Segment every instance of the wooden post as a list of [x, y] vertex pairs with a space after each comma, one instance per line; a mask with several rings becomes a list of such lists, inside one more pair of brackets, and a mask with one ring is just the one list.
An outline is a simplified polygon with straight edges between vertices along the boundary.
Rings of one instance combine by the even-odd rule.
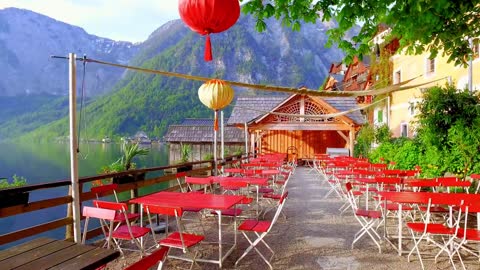
[[[65, 238], [66, 239], [72, 239], [74, 236], [74, 228], [73, 223], [71, 223], [66, 225]], [[67, 205], [67, 218], [73, 218], [72, 202]], [[69, 186], [68, 196], [72, 196], [72, 186]]]
[[350, 156], [353, 157], [354, 155], [354, 146], [355, 134], [355, 130], [352, 126], [352, 128], [350, 128], [349, 135], [349, 142]]
[[81, 242], [81, 229], [80, 225], [81, 221], [80, 214], [80, 196], [78, 178], [78, 159], [77, 155], [78, 147], [77, 143], [76, 118], [76, 58], [75, 54], [71, 53], [69, 55], [69, 98], [70, 132], [70, 157], [71, 179], [71, 187], [72, 191], [71, 194], [73, 201], [70, 205], [72, 209], [73, 221], [73, 228], [74, 240], [77, 244]]
[[249, 154], [248, 147], [248, 129], [246, 121], [244, 124], [245, 140], [245, 151], [247, 155], [247, 160], [248, 158], [248, 152]]
[[[221, 157], [222, 161], [225, 160], [225, 156], [224, 137], [224, 114], [223, 109], [220, 113], [221, 115], [220, 119], [221, 123], [220, 128], [221, 126]], [[216, 167], [215, 170], [217, 169]]]

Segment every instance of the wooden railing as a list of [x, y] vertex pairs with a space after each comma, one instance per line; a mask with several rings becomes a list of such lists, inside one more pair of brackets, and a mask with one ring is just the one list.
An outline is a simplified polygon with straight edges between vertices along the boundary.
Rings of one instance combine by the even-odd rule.
[[[30, 202], [26, 205], [22, 205], [0, 208], [0, 219], [37, 211], [64, 205], [68, 205], [66, 214], [64, 218], [54, 220], [50, 220], [45, 223], [26, 228], [0, 235], [0, 250], [3, 245], [22, 239], [60, 228], [65, 226], [65, 239], [71, 239], [73, 234], [73, 218], [71, 215], [71, 205], [72, 201], [71, 192], [71, 180], [62, 180], [59, 181], [20, 187], [14, 189], [15, 191], [24, 192], [31, 192], [62, 187], [68, 187], [69, 192], [63, 196], [56, 197]], [[169, 166], [154, 167], [129, 171], [125, 172], [105, 174], [88, 177], [83, 177], [79, 179], [80, 194], [80, 203], [92, 200], [96, 196], [90, 190], [91, 182], [102, 179], [133, 174], [155, 172], [164, 172], [163, 176], [148, 178], [148, 174], [145, 180], [119, 185], [117, 192], [131, 191], [131, 194], [138, 194], [138, 189], [162, 183], [169, 183], [169, 187], [165, 190], [174, 190], [179, 189], [176, 180], [175, 174], [165, 174], [165, 171], [180, 167], [189, 166], [193, 166], [192, 170], [187, 171], [187, 175], [198, 175], [206, 172], [211, 173], [214, 167], [213, 161], [200, 161]], [[243, 160], [247, 157], [240, 157], [229, 156], [224, 163], [218, 163], [228, 167], [238, 159]], [[99, 229], [88, 232], [88, 238], [98, 236], [103, 232]], [[176, 182], [171, 183], [172, 180]]]

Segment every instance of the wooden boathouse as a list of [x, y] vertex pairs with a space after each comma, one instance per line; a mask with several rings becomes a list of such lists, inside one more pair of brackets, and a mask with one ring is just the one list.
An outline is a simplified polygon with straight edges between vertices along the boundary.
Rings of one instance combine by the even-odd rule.
[[[327, 148], [345, 148], [349, 150], [350, 155], [352, 155], [356, 132], [366, 122], [364, 117], [360, 111], [355, 98], [347, 97], [320, 97], [294, 94], [289, 96], [262, 96], [240, 97], [237, 100], [227, 124], [242, 129], [247, 129], [249, 134], [249, 151], [255, 151], [262, 154], [272, 153], [276, 152], [296, 155], [297, 159], [311, 159], [315, 154], [326, 153]], [[309, 116], [338, 114], [334, 117], [322, 118]], [[339, 115], [338, 113], [347, 111], [350, 113]]]
[[[170, 125], [164, 139], [169, 145], [169, 155], [170, 163], [181, 160], [181, 149], [183, 144], [190, 145], [191, 147], [191, 154], [190, 161], [202, 161], [206, 155], [213, 155], [214, 147], [213, 148], [214, 135], [213, 126], [214, 124], [213, 119], [200, 119], [186, 118], [181, 124], [175, 125]], [[243, 130], [233, 127], [229, 127], [225, 125], [224, 138], [224, 142], [226, 155], [232, 154], [238, 151], [245, 152], [245, 135]], [[217, 133], [218, 146], [217, 151], [218, 156], [220, 156], [220, 144], [221, 134], [220, 136], [220, 129]]]

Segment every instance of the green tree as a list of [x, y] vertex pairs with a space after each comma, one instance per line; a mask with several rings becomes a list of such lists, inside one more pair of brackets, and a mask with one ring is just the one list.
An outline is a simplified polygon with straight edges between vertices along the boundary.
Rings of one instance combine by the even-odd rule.
[[356, 143], [354, 147], [354, 155], [357, 157], [361, 156], [365, 157], [369, 156], [372, 144], [375, 140], [375, 131], [374, 127], [368, 124], [365, 124], [359, 131], [357, 136]]
[[420, 113], [418, 117], [417, 126], [418, 137], [423, 145], [424, 161], [428, 161], [429, 168], [434, 168], [440, 174], [450, 172], [464, 176], [478, 170], [476, 163], [480, 162], [480, 134], [477, 129], [480, 124], [480, 98], [478, 93], [471, 93], [466, 90], [457, 90], [451, 84], [444, 87], [433, 87], [423, 94], [424, 99], [418, 106]]
[[[458, 1], [440, 0], [432, 1], [360, 0], [274, 0], [270, 1], [256, 0], [239, 0], [246, 3], [243, 6], [243, 12], [252, 14], [257, 18], [256, 29], [261, 32], [266, 30], [265, 19], [273, 17], [294, 30], [299, 30], [302, 22], [314, 23], [319, 19], [326, 22], [334, 19], [338, 22], [338, 26], [328, 31], [330, 45], [335, 43], [347, 53], [347, 62], [351, 61], [354, 55], [363, 56], [370, 52], [369, 42], [376, 33], [378, 25], [385, 24], [392, 27], [391, 32], [386, 36], [387, 40], [395, 38], [400, 38], [400, 48], [405, 48], [408, 53], [420, 54], [428, 50], [433, 58], [442, 51], [449, 56], [449, 61], [453, 61], [457, 64], [466, 64], [467, 59], [465, 55], [472, 53], [467, 37], [480, 37], [480, 15], [480, 5], [478, 0], [470, 1]], [[358, 24], [362, 25], [360, 32], [352, 37], [349, 31]]]

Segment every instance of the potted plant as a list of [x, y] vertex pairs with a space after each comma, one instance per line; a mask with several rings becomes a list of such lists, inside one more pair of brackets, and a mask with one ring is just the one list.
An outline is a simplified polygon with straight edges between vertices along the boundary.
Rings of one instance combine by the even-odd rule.
[[[189, 162], [191, 156], [192, 148], [190, 144], [181, 144], [181, 158], [179, 162], [180, 163], [185, 163]], [[185, 165], [181, 167], [179, 167], [177, 168], [177, 172], [183, 172], [188, 171], [193, 169], [193, 166], [191, 165]]]
[[26, 178], [20, 176], [14, 175], [13, 177], [13, 181], [9, 182], [7, 178], [0, 178], [0, 208], [8, 207], [18, 205], [24, 205], [28, 204], [29, 196], [29, 192], [18, 191], [13, 188], [24, 186], [27, 182]]
[[[138, 143], [133, 144], [125, 142], [123, 145], [123, 149], [122, 156], [118, 160], [111, 164], [107, 166], [102, 167], [101, 172], [104, 173], [110, 173], [121, 172], [135, 169], [136, 165], [133, 161], [134, 157], [142, 155], [147, 155], [150, 149], [140, 148]], [[134, 173], [125, 175], [113, 177], [111, 182], [115, 183], [120, 184], [133, 182], [145, 179], [145, 173], [133, 174]]]

